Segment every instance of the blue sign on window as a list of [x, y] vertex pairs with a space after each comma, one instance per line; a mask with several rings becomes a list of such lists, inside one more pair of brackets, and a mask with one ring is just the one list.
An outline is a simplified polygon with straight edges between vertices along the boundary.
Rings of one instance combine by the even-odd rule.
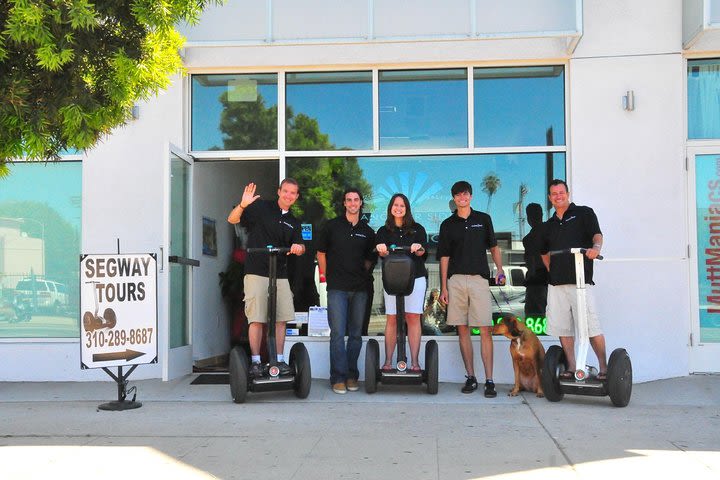
[[301, 232], [302, 234], [302, 238], [304, 241], [308, 241], [312, 240], [312, 224], [302, 224], [302, 228]]

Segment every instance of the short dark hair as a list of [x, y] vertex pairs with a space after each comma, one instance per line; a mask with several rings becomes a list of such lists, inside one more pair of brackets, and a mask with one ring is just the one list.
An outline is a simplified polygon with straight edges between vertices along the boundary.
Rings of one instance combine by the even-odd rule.
[[364, 198], [362, 192], [357, 188], [353, 187], [349, 187], [344, 190], [342, 198], [344, 203], [347, 194], [350, 193], [357, 193], [360, 199], [362, 204], [364, 205]]
[[453, 197], [460, 193], [467, 192], [472, 195], [472, 187], [469, 182], [462, 180], [464, 181], [456, 181], [451, 188], [451, 193]]
[[549, 183], [548, 190], [548, 195], [550, 192], [550, 188], [554, 186], [560, 185], [564, 185], [566, 192], [570, 192], [567, 184], [564, 180], [560, 179], [554, 179]]
[[299, 190], [299, 186], [298, 182], [294, 178], [288, 177], [287, 177], [280, 182], [279, 188], [282, 188], [283, 185], [287, 183], [288, 184], [295, 185], [298, 189]]

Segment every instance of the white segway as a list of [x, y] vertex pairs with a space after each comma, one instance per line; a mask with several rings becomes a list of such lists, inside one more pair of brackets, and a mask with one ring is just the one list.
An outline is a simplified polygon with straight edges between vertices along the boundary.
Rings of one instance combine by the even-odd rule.
[[[603, 380], [597, 379], [598, 369], [587, 364], [587, 356], [590, 345], [587, 320], [586, 291], [584, 268], [584, 258], [587, 248], [572, 248], [548, 252], [552, 255], [573, 254], [575, 261], [578, 318], [576, 320], [576, 370], [572, 379], [561, 379], [560, 374], [568, 367], [562, 346], [556, 345], [551, 346], [546, 353], [542, 375], [543, 390], [547, 399], [552, 402], [558, 402], [567, 394], [597, 396], [609, 396], [613, 404], [618, 407], [628, 406], [632, 391], [632, 364], [627, 351], [623, 348], [615, 349], [610, 356], [607, 367], [607, 378]], [[596, 258], [601, 261], [602, 256]]]

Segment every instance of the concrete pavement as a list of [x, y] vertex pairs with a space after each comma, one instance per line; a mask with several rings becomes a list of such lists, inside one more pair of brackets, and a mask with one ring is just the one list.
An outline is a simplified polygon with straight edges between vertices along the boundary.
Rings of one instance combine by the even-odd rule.
[[297, 400], [291, 392], [248, 394], [247, 404], [232, 404], [227, 385], [190, 385], [194, 375], [168, 382], [156, 380], [129, 381], [138, 388], [139, 409], [121, 412], [99, 411], [97, 405], [117, 398], [114, 382], [55, 383], [0, 383], [0, 479], [49, 478], [98, 479], [156, 478], [189, 479], [219, 478], [228, 479], [462, 479], [578, 479], [644, 477], [720, 478], [720, 375], [696, 375], [635, 385], [630, 406], [618, 410], [606, 398], [568, 396], [555, 404], [528, 394], [510, 398], [508, 385], [500, 385], [497, 399], [485, 399], [479, 391], [469, 395], [460, 394], [460, 384], [441, 383], [439, 395], [428, 395], [419, 387], [379, 386], [378, 394], [368, 395], [362, 390], [344, 395], [332, 394], [326, 380], [314, 380], [309, 399]]

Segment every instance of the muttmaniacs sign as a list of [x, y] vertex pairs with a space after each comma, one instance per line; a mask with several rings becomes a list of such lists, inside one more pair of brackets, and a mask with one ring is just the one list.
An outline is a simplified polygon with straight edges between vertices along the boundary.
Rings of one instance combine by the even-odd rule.
[[157, 362], [157, 277], [155, 256], [150, 254], [118, 254], [114, 255], [82, 255], [80, 262], [81, 348], [81, 368], [94, 368], [152, 363]]
[[698, 260], [700, 342], [720, 342], [720, 156], [712, 155], [698, 155], [696, 159], [696, 185]]

